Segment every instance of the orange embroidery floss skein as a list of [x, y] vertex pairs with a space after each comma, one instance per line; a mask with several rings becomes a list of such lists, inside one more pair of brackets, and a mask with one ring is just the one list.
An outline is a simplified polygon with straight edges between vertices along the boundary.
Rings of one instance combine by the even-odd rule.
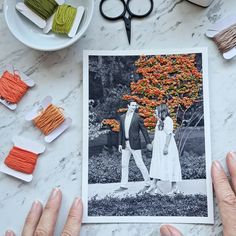
[[8, 167], [14, 170], [27, 174], [32, 174], [35, 168], [37, 162], [38, 156], [39, 155], [29, 151], [28, 151], [18, 147], [14, 146], [8, 155], [4, 162]]
[[21, 80], [20, 76], [16, 74], [11, 74], [10, 72], [6, 71], [5, 71], [0, 79], [0, 97], [7, 101], [7, 102], [15, 104], [18, 103], [25, 94], [27, 91], [29, 87], [25, 82]]
[[48, 135], [49, 134], [58, 127], [65, 121], [65, 118], [61, 110], [61, 108], [59, 108], [52, 104], [51, 104], [44, 110], [35, 118], [33, 120], [34, 125], [41, 130], [44, 135]]

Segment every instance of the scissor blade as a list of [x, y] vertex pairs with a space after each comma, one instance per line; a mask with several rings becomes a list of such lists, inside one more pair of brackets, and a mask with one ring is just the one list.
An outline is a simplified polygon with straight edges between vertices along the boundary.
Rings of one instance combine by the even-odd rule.
[[126, 17], [124, 17], [124, 20], [127, 34], [129, 45], [131, 41], [131, 19]]

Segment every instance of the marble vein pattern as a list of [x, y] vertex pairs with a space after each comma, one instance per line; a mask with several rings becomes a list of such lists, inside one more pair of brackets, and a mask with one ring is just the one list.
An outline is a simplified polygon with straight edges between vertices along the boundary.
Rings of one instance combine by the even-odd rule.
[[[107, 21], [101, 17], [98, 8], [100, 0], [95, 0], [95, 10], [91, 24], [82, 39], [69, 48], [54, 52], [40, 52], [28, 48], [16, 40], [9, 31], [5, 22], [3, 12], [3, 0], [0, 0], [0, 71], [4, 70], [8, 64], [12, 64], [16, 67], [20, 68], [27, 74], [34, 79], [37, 85], [27, 93], [14, 113], [0, 105], [0, 160], [3, 161], [12, 146], [11, 138], [15, 135], [22, 135], [43, 142], [43, 137], [31, 123], [24, 120], [24, 115], [32, 106], [35, 102], [48, 95], [53, 96], [54, 103], [64, 108], [66, 114], [73, 119], [73, 124], [69, 130], [53, 143], [46, 145], [46, 153], [39, 158], [33, 181], [27, 184], [0, 173], [0, 232], [2, 236], [6, 229], [11, 228], [19, 235], [26, 215], [34, 199], [45, 202], [52, 188], [56, 186], [61, 188], [63, 192], [63, 200], [55, 235], [58, 235], [63, 226], [65, 216], [74, 197], [81, 195], [82, 131], [82, 110], [83, 100], [82, 85], [83, 81], [82, 62], [84, 49], [108, 50], [139, 49], [152, 49], [198, 47], [209, 47], [209, 73], [212, 150], [212, 159], [222, 159], [227, 152], [235, 150], [236, 130], [235, 120], [236, 102], [235, 88], [236, 84], [236, 71], [235, 67], [236, 59], [225, 61], [220, 54], [213, 43], [204, 34], [207, 28], [217, 20], [221, 19], [228, 15], [236, 12], [235, 0], [216, 0], [207, 8], [202, 8], [183, 0], [154, 0], [154, 12], [144, 20], [132, 20], [132, 44], [128, 45], [123, 20], [112, 23]], [[118, 236], [122, 235], [137, 236], [158, 236], [160, 224], [117, 224], [101, 224], [83, 225], [81, 236]], [[192, 236], [215, 236], [222, 235], [222, 227], [219, 217], [218, 208], [215, 208], [215, 225], [183, 224], [177, 226], [185, 235]]]

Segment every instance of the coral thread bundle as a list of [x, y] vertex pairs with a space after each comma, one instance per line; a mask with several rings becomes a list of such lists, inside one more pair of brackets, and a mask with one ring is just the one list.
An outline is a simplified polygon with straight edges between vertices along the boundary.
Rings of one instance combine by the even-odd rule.
[[38, 155], [32, 152], [25, 150], [21, 148], [17, 147], [14, 146], [8, 155], [4, 162], [8, 167], [17, 171], [28, 174], [32, 174], [35, 168], [37, 161]]
[[52, 104], [50, 104], [47, 108], [40, 113], [33, 121], [35, 126], [39, 128], [43, 133], [44, 135], [48, 135], [49, 134], [63, 123], [65, 119], [63, 114], [61, 111], [61, 109]]
[[0, 79], [0, 97], [6, 100], [7, 102], [15, 104], [19, 102], [21, 99], [26, 93], [29, 87], [28, 86], [25, 82], [21, 80], [19, 75], [15, 74], [11, 74], [10, 72], [6, 71], [5, 71]]

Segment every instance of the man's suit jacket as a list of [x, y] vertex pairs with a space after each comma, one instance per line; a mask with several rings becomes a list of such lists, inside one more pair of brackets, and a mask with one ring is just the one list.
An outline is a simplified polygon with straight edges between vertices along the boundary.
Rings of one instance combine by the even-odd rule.
[[[140, 131], [141, 131], [144, 137], [147, 144], [151, 143], [150, 140], [146, 127], [144, 125], [143, 120], [138, 114], [134, 112], [130, 125], [129, 132], [129, 140], [131, 149], [136, 150], [141, 150], [141, 146]], [[126, 114], [122, 114], [120, 118], [120, 124], [119, 141], [119, 145], [122, 145], [122, 149], [125, 149], [126, 145], [125, 144], [126, 139], [125, 136], [125, 120]]]

